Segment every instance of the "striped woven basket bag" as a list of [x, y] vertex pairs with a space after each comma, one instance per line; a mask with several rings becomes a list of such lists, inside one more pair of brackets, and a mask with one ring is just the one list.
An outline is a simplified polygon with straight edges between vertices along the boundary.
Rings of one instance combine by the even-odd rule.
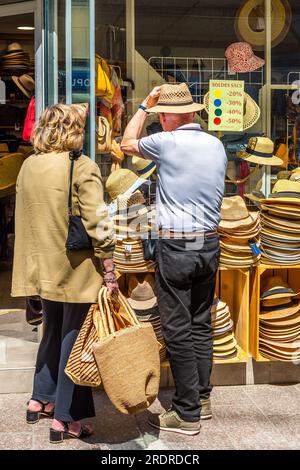
[[90, 308], [83, 325], [76, 340], [70, 355], [65, 370], [66, 374], [75, 384], [85, 386], [96, 387], [101, 384], [101, 380], [97, 365], [94, 358], [92, 346], [95, 342], [99, 341], [97, 330], [94, 323], [94, 319], [95, 315], [99, 314], [99, 304], [93, 304]]

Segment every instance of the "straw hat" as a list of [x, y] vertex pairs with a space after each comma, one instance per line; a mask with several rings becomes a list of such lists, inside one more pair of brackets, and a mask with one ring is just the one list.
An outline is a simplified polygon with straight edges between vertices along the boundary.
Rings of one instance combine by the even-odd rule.
[[280, 276], [274, 276], [268, 278], [264, 287], [263, 288], [263, 292], [261, 296], [261, 300], [270, 299], [278, 299], [288, 297], [292, 297], [298, 295], [300, 292], [296, 293], [294, 291]]
[[137, 317], [140, 322], [148, 322], [150, 321], [154, 329], [154, 325], [157, 329], [156, 323], [154, 322], [158, 321], [158, 326], [160, 326], [160, 316], [157, 304], [156, 306], [146, 309], [142, 309], [142, 310], [134, 308]]
[[29, 98], [34, 94], [35, 88], [35, 83], [33, 79], [30, 75], [26, 74], [24, 74], [19, 77], [15, 76], [12, 76], [12, 79], [14, 82], [23, 93]]
[[[258, 105], [252, 97], [246, 93], [244, 93], [244, 107], [243, 126], [243, 130], [246, 130], [254, 126], [259, 119], [260, 117], [260, 109]], [[209, 110], [210, 92], [208, 92], [204, 97], [204, 106], [207, 113], [209, 114]]]
[[15, 42], [14, 42], [10, 44], [9, 44], [7, 48], [7, 52], [9, 53], [13, 53], [18, 52], [23, 50], [21, 45], [19, 43]]
[[226, 303], [221, 301], [216, 295], [214, 298], [213, 304], [211, 308], [211, 313], [219, 312], [225, 310], [223, 309], [227, 307], [227, 305]]
[[263, 307], [263, 308], [260, 312], [260, 318], [265, 320], [272, 319], [283, 318], [291, 316], [300, 311], [300, 300], [296, 300], [282, 305], [277, 305], [273, 307]]
[[[241, 41], [246, 41], [251, 44], [254, 50], [264, 50], [266, 39], [264, 5], [262, 0], [246, 0], [238, 11], [235, 22], [235, 30], [238, 37]], [[292, 17], [292, 13], [290, 5], [287, 0], [272, 0], [272, 47], [274, 47], [280, 43], [286, 36], [290, 28]]]
[[242, 73], [251, 72], [256, 70], [264, 65], [265, 61], [259, 57], [255, 56], [253, 51], [251, 45], [246, 42], [237, 42], [232, 44], [226, 49], [225, 54], [226, 59], [227, 57], [229, 69], [234, 72]]
[[200, 111], [204, 108], [203, 104], [193, 102], [192, 96], [186, 83], [182, 83], [178, 85], [176, 84], [163, 84], [161, 87], [160, 96], [157, 105], [151, 108], [147, 108], [147, 112], [152, 113], [174, 113], [178, 114], [189, 113]]
[[273, 192], [270, 196], [270, 198], [276, 198], [276, 201], [282, 201], [292, 202], [300, 205], [300, 182], [296, 181], [286, 180], [278, 180], [275, 184], [273, 188]]
[[143, 178], [146, 179], [156, 170], [156, 166], [154, 162], [151, 160], [146, 160], [146, 159], [135, 156], [133, 156], [132, 159], [132, 165], [134, 170], [138, 175], [138, 176]]
[[150, 309], [157, 305], [157, 299], [155, 293], [155, 284], [153, 275], [148, 273], [144, 276], [131, 275], [129, 279], [128, 292], [126, 296], [128, 301], [133, 309], [144, 310]]
[[224, 197], [222, 202], [221, 209], [221, 220], [219, 226], [224, 229], [231, 228], [236, 228], [254, 225], [258, 217], [257, 212], [250, 214], [247, 208], [245, 202], [241, 196], [233, 196], [231, 197]]
[[274, 156], [274, 143], [269, 138], [265, 137], [253, 137], [249, 139], [247, 147], [245, 150], [237, 152], [237, 156], [243, 159], [248, 162], [254, 163], [258, 165], [265, 165], [278, 166], [282, 165], [283, 161], [278, 157]]
[[[128, 169], [120, 169], [112, 173], [111, 173], [106, 182], [106, 189], [109, 195], [112, 200], [116, 199], [120, 195], [125, 193], [125, 191], [129, 195], [133, 193], [137, 189], [136, 185], [139, 179], [139, 177], [132, 171]], [[141, 185], [147, 180], [141, 179], [140, 184]], [[135, 188], [132, 190], [131, 192], [131, 188]]]

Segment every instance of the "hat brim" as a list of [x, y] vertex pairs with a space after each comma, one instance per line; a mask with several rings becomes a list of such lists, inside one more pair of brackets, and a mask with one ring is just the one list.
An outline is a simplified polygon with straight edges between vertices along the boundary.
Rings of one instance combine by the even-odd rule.
[[198, 103], [191, 103], [193, 104], [185, 105], [175, 105], [175, 104], [171, 106], [165, 105], [158, 105], [151, 108], [146, 109], [147, 114], [148, 113], [167, 113], [178, 114], [182, 114], [200, 111], [204, 109], [205, 105]]
[[274, 155], [270, 158], [257, 157], [253, 155], [248, 154], [246, 151], [239, 151], [238, 153], [237, 151], [237, 156], [247, 162], [261, 165], [270, 166], [280, 166], [283, 164], [283, 160], [282, 160], [278, 157]]
[[26, 90], [22, 84], [20, 82], [19, 77], [15, 76], [13, 76], [11, 77], [14, 82], [23, 93], [30, 99], [33, 93], [28, 90]]
[[234, 72], [239, 73], [247, 73], [252, 72], [260, 68], [265, 65], [265, 60], [257, 56], [254, 55], [248, 59], [244, 62], [245, 66], [243, 68], [241, 65], [242, 62], [240, 60], [235, 66], [230, 59], [228, 61], [229, 69]]
[[[260, 315], [260, 319], [265, 319], [263, 320], [282, 318], [290, 316], [300, 311], [300, 300], [298, 300], [294, 302], [292, 306], [286, 307], [284, 304], [282, 308], [274, 308], [274, 309], [270, 311], [266, 310], [261, 310]], [[300, 326], [300, 321], [299, 323], [299, 328]]]
[[133, 299], [128, 295], [126, 295], [126, 298], [128, 302], [134, 310], [146, 310], [151, 309], [157, 306], [157, 299], [156, 297], [152, 297], [154, 298], [148, 300], [138, 301]]
[[[254, 126], [259, 119], [261, 113], [260, 109], [258, 105], [255, 101], [249, 94], [245, 93], [244, 94], [244, 95], [246, 99], [246, 111], [243, 117], [243, 130], [246, 130]], [[204, 107], [207, 113], [208, 115], [209, 113], [209, 91], [204, 97]]]

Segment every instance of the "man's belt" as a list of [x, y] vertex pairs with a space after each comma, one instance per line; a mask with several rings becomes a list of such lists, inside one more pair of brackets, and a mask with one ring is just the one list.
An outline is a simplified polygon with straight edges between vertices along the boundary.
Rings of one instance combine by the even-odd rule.
[[196, 232], [198, 231], [192, 232], [177, 232], [165, 230], [160, 230], [159, 233], [159, 238], [178, 238], [182, 239], [185, 238], [202, 237], [206, 237], [215, 236], [217, 235], [217, 231], [216, 230], [212, 231], [202, 231]]

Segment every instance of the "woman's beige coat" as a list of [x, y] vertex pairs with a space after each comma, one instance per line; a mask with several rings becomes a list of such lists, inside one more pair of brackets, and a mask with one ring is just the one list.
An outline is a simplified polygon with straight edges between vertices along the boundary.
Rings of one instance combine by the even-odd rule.
[[95, 302], [102, 283], [102, 267], [101, 258], [112, 258], [115, 242], [113, 224], [110, 219], [103, 198], [103, 190], [100, 171], [96, 163], [86, 156], [82, 156], [75, 162], [72, 187], [73, 207], [73, 215], [80, 215], [88, 234], [92, 237], [94, 250], [67, 251], [65, 247], [68, 230], [68, 192], [70, 164], [68, 152], [54, 153], [31, 155], [24, 163], [19, 173], [16, 190], [15, 243], [12, 288], [12, 296], [27, 296], [38, 295], [47, 300], [76, 303], [86, 303]]

